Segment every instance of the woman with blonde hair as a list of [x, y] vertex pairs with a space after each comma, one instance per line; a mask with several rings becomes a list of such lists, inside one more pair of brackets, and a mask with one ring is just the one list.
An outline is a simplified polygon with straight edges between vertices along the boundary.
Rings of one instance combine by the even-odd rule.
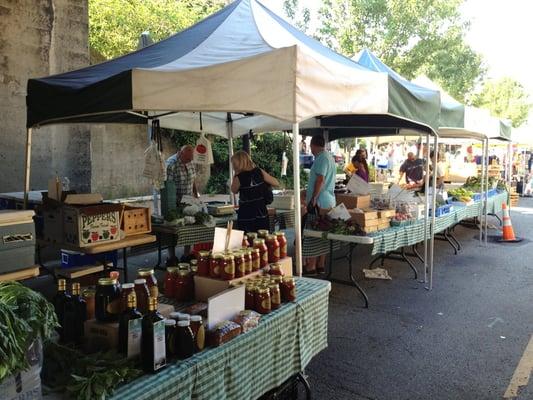
[[239, 193], [239, 204], [237, 224], [239, 229], [248, 232], [256, 232], [260, 229], [269, 229], [269, 223], [267, 207], [265, 196], [267, 185], [278, 186], [279, 184], [278, 180], [270, 175], [265, 171], [257, 167], [250, 157], [249, 154], [243, 151], [238, 151], [231, 157], [231, 162], [235, 173], [231, 185], [231, 189], [232, 193]]

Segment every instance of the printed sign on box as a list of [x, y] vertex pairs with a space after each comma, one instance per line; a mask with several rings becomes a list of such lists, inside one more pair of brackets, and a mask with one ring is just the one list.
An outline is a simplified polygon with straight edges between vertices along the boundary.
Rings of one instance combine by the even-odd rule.
[[75, 246], [84, 247], [106, 242], [118, 241], [120, 238], [120, 215], [122, 206], [114, 204], [102, 204], [102, 205], [82, 207], [64, 207], [63, 215], [64, 227], [65, 243], [71, 244]]

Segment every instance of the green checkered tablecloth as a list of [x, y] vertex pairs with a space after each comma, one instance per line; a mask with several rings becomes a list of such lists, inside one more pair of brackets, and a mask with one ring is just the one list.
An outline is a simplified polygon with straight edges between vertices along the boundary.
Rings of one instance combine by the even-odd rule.
[[[392, 227], [388, 229], [371, 233], [367, 235], [373, 239], [372, 250], [372, 255], [381, 254], [400, 249], [402, 247], [413, 245], [424, 241], [424, 222], [421, 220], [410, 225], [399, 227]], [[441, 232], [447, 228], [452, 226], [467, 218], [471, 218], [479, 216], [481, 204], [479, 201], [475, 203], [464, 207], [457, 206], [449, 214], [436, 218], [435, 225], [435, 232]], [[330, 250], [329, 244], [329, 240], [317, 238], [309, 238], [305, 237], [302, 248], [303, 255], [308, 257], [329, 254]], [[501, 213], [502, 207], [502, 203], [507, 202], [508, 195], [505, 191], [489, 198], [487, 204], [487, 210], [489, 214], [497, 214]], [[427, 228], [429, 237], [429, 223], [428, 221]]]
[[327, 347], [328, 303], [330, 283], [325, 281], [306, 278], [296, 278], [297, 302], [285, 304], [278, 310], [262, 317], [258, 327], [217, 348], [208, 349], [186, 360], [174, 363], [155, 375], [146, 375], [118, 389], [112, 399], [158, 400], [167, 399], [256, 399], [268, 391], [280, 385], [291, 376], [303, 370], [314, 356]]

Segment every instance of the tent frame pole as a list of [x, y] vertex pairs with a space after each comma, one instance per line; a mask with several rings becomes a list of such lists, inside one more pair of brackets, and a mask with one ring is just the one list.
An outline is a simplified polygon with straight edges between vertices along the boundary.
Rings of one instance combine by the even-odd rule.
[[[428, 283], [428, 234], [429, 208], [428, 194], [429, 192], [429, 162], [426, 162], [425, 169], [425, 173], [424, 186], [425, 184], [424, 199], [425, 204], [424, 213], [424, 273], [424, 283]], [[423, 142], [421, 134], [419, 140], [420, 145], [417, 153], [417, 157], [423, 156]], [[426, 140], [425, 145], [427, 150], [429, 147], [429, 132], [425, 138]], [[429, 159], [429, 151], [428, 153], [428, 161]]]
[[28, 209], [28, 205], [30, 186], [31, 164], [31, 158], [32, 138], [33, 128], [27, 128], [26, 148], [25, 151], [25, 170], [24, 193], [24, 209]]
[[484, 194], [485, 190], [484, 191], [485, 177], [485, 165], [486, 161], [485, 157], [485, 153], [487, 142], [486, 138], [482, 141], [481, 174], [480, 172], [481, 179], [480, 183], [481, 201], [479, 212], [479, 238], [480, 244], [483, 244], [484, 210], [486, 203], [486, 199]]
[[485, 195], [484, 219], [484, 244], [486, 248], [488, 245], [488, 236], [487, 238], [488, 232], [488, 197], [489, 185], [489, 160], [488, 156], [489, 152], [489, 142], [487, 138], [486, 141], [485, 152], [483, 156], [485, 163], [485, 178], [484, 185], [486, 194]]
[[[434, 137], [433, 150], [434, 150], [433, 163], [432, 188], [433, 187], [431, 203], [432, 213], [430, 229], [430, 241], [429, 258], [430, 262], [429, 269], [429, 283], [428, 290], [432, 290], [433, 286], [434, 255], [435, 230], [436, 208], [436, 196], [437, 192], [436, 187], [437, 171], [438, 149], [438, 136], [436, 133]], [[428, 161], [430, 153], [428, 147]]]
[[[229, 182], [231, 183], [233, 178], [234, 172], [232, 164], [231, 159], [234, 153], [233, 144], [233, 121], [231, 115], [231, 113], [227, 113], [226, 126], [227, 131], [228, 147], [228, 152], [229, 174]], [[231, 204], [236, 205], [236, 196], [230, 192], [230, 198]]]
[[292, 125], [293, 147], [292, 151], [293, 153], [293, 178], [294, 194], [295, 224], [294, 228], [295, 232], [295, 244], [294, 253], [296, 268], [296, 276], [302, 276], [302, 236], [301, 213], [300, 186], [300, 173], [299, 150], [299, 123], [295, 123]]

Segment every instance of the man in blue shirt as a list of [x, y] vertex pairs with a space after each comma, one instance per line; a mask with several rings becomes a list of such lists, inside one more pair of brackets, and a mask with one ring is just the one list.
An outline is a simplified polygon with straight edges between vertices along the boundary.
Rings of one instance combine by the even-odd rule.
[[[328, 151], [325, 151], [325, 139], [321, 136], [317, 135], [312, 138], [310, 146], [312, 154], [316, 157], [310, 172], [308, 186], [306, 194], [306, 205], [318, 206], [322, 215], [335, 206], [336, 201], [334, 193], [336, 174], [336, 166], [332, 156]], [[319, 257], [313, 257], [307, 258], [305, 265], [305, 270], [306, 274], [311, 274], [324, 271], [326, 256], [324, 255]]]

